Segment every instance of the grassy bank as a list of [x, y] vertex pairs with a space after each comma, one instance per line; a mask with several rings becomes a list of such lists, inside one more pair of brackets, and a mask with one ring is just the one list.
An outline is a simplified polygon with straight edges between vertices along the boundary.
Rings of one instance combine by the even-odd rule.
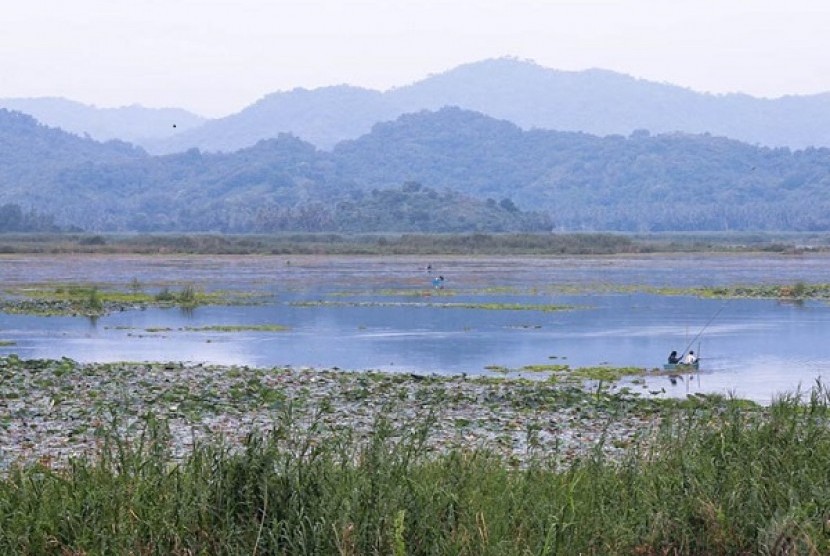
[[602, 436], [586, 457], [575, 459], [567, 468], [551, 465], [543, 451], [516, 468], [485, 448], [432, 450], [428, 441], [436, 422], [429, 414], [401, 425], [386, 411], [378, 412], [369, 430], [359, 433], [345, 423], [322, 442], [317, 432], [327, 426], [321, 412], [302, 422], [289, 405], [270, 429], [248, 434], [241, 446], [202, 441], [184, 460], [171, 454], [166, 422], [148, 413], [133, 434], [125, 434], [116, 419], [100, 428], [97, 454], [74, 460], [68, 468], [53, 469], [37, 464], [12, 469], [0, 482], [0, 553], [9, 554], [578, 554], [826, 554], [830, 549], [830, 405], [827, 391], [819, 386], [806, 403], [790, 395], [762, 410], [737, 401], [714, 398], [662, 403], [659, 428], [629, 445], [621, 457], [607, 458], [600, 446], [613, 438]]
[[206, 305], [232, 305], [253, 304], [268, 296], [256, 296], [252, 293], [217, 291], [206, 292], [191, 285], [184, 285], [177, 291], [172, 291], [165, 285], [153, 293], [144, 291], [144, 286], [134, 279], [129, 291], [119, 290], [109, 286], [100, 286], [89, 283], [65, 283], [46, 285], [30, 285], [14, 288], [7, 288], [0, 293], [0, 311], [15, 314], [28, 314], [44, 316], [64, 315], [81, 316], [100, 316], [113, 312], [150, 307], [177, 307], [185, 309]]
[[612, 254], [670, 252], [753, 252], [800, 253], [806, 251], [826, 251], [830, 245], [830, 238], [827, 234], [769, 233], [663, 233], [645, 234], [571, 232], [567, 233], [529, 233], [503, 234], [483, 233], [461, 234], [359, 234], [289, 233], [265, 235], [237, 235], [202, 233], [172, 234], [0, 234], [0, 253], [15, 254], [37, 253], [162, 254], [267, 254], [288, 255], [319, 254], [342, 255], [513, 255]]

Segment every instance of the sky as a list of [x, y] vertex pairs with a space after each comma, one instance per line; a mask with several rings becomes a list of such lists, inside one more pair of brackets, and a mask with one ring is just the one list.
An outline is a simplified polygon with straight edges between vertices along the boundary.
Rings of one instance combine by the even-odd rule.
[[345, 83], [380, 90], [403, 86], [466, 63], [507, 56], [531, 60], [548, 68], [573, 71], [600, 68], [711, 93], [741, 92], [767, 98], [830, 91], [830, 3], [825, 0], [629, 0], [625, 1], [447, 0], [9, 0], [0, 17], [0, 98], [62, 97], [104, 108], [137, 104], [149, 107], [181, 107], [208, 117], [228, 116], [272, 92]]

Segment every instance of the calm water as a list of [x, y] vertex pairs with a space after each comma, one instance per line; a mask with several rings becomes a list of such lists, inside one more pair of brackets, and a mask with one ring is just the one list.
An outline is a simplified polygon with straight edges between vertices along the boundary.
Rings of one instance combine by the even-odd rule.
[[[0, 351], [38, 358], [70, 357], [79, 361], [178, 360], [258, 366], [285, 365], [419, 372], [485, 374], [492, 364], [513, 368], [536, 364], [567, 363], [573, 367], [598, 365], [658, 367], [672, 348], [682, 352], [689, 345], [703, 356], [701, 374], [672, 383], [665, 377], [650, 379], [647, 388], [678, 396], [693, 392], [733, 393], [767, 403], [776, 393], [808, 387], [830, 370], [830, 355], [825, 348], [830, 330], [830, 306], [819, 302], [791, 304], [770, 300], [713, 300], [634, 293], [603, 293], [631, 285], [685, 286], [829, 281], [830, 258], [823, 256], [698, 256], [600, 257], [543, 259], [270, 257], [60, 257], [0, 257], [0, 282], [4, 287], [41, 282], [94, 282], [126, 289], [134, 277], [151, 290], [189, 284], [204, 288], [259, 292], [271, 296], [265, 305], [200, 308], [187, 312], [177, 309], [151, 309], [120, 312], [96, 320], [74, 317], [40, 317], [0, 314], [0, 339], [17, 343]], [[445, 308], [438, 303], [485, 303], [562, 304], [574, 306], [574, 310], [554, 312]], [[284, 332], [196, 332], [183, 329], [219, 325], [252, 325], [279, 324], [290, 328]], [[433, 276], [444, 275], [447, 296], [430, 295]], [[298, 307], [294, 302], [335, 301], [347, 305]], [[427, 262], [433, 265], [432, 275], [425, 271]]]

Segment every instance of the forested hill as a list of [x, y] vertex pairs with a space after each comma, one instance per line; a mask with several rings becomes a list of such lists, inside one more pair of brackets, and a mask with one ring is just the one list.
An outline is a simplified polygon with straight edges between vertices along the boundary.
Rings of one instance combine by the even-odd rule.
[[30, 116], [0, 108], [0, 198], [7, 200], [25, 197], [30, 203], [52, 183], [59, 174], [69, 168], [75, 168], [149, 158], [143, 150], [127, 143], [115, 140], [103, 143], [83, 138], [40, 124]]
[[440, 192], [425, 185], [393, 179], [365, 192], [352, 179], [340, 177], [333, 157], [294, 137], [283, 135], [232, 154], [206, 154], [194, 149], [181, 154], [153, 157], [130, 145], [115, 141], [100, 143], [40, 125], [29, 116], [0, 109], [0, 204], [3, 214], [20, 215], [20, 226], [0, 225], [0, 232], [53, 229], [52, 218], [60, 227], [90, 230], [267, 232], [288, 230], [311, 231], [524, 232], [549, 230], [552, 225], [547, 214], [521, 210], [507, 200], [480, 199], [444, 188]]
[[372, 186], [399, 175], [438, 187], [452, 187], [470, 193], [499, 198], [508, 195], [520, 206], [549, 211], [556, 226], [566, 229], [645, 231], [672, 230], [805, 230], [830, 230], [830, 149], [791, 150], [764, 148], [708, 135], [634, 133], [629, 136], [596, 137], [588, 134], [522, 130], [512, 124], [460, 109], [445, 109], [438, 112], [404, 116], [393, 122], [376, 125], [371, 133], [355, 141], [343, 142], [333, 150], [344, 176], [359, 176], [362, 184]]
[[830, 230], [830, 149], [770, 149], [707, 135], [633, 133], [626, 137], [520, 129], [514, 124], [456, 108], [406, 115], [394, 121], [375, 125], [370, 133], [326, 152], [287, 134], [230, 154], [211, 154], [195, 150], [156, 158], [122, 143], [95, 143], [45, 128], [22, 116], [0, 111], [0, 204], [16, 203], [25, 210], [54, 215], [56, 224], [93, 230], [340, 231], [499, 231], [560, 229], [637, 231], [678, 230]]

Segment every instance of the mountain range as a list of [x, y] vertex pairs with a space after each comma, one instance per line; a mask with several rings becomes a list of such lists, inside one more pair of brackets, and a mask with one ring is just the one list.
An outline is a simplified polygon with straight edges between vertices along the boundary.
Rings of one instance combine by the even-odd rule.
[[116, 138], [134, 143], [155, 154], [182, 152], [192, 148], [213, 152], [232, 152], [255, 144], [287, 132], [326, 151], [344, 140], [355, 139], [371, 131], [373, 124], [393, 120], [405, 114], [454, 106], [511, 122], [525, 130], [536, 129], [583, 132], [598, 136], [627, 135], [642, 129], [654, 134], [681, 132], [721, 136], [763, 146], [796, 148], [830, 146], [830, 93], [765, 99], [739, 94], [712, 95], [664, 83], [652, 82], [605, 70], [559, 71], [518, 59], [500, 58], [467, 64], [411, 84], [382, 92], [345, 85], [271, 93], [238, 113], [216, 119], [205, 119], [182, 110], [134, 108], [98, 109], [59, 99], [0, 99], [0, 106], [28, 113], [47, 125], [100, 140]]
[[588, 230], [649, 231], [686, 230], [830, 230], [830, 148], [768, 148], [708, 134], [634, 132], [626, 136], [529, 129], [477, 112], [454, 107], [406, 114], [372, 126], [369, 132], [324, 151], [292, 134], [282, 134], [233, 152], [187, 151], [158, 157], [123, 141], [98, 142], [46, 126], [21, 113], [0, 110], [0, 204], [19, 206], [14, 215], [32, 211], [53, 217], [56, 225], [95, 231], [186, 231], [265, 232], [285, 230], [322, 231], [503, 231]]

